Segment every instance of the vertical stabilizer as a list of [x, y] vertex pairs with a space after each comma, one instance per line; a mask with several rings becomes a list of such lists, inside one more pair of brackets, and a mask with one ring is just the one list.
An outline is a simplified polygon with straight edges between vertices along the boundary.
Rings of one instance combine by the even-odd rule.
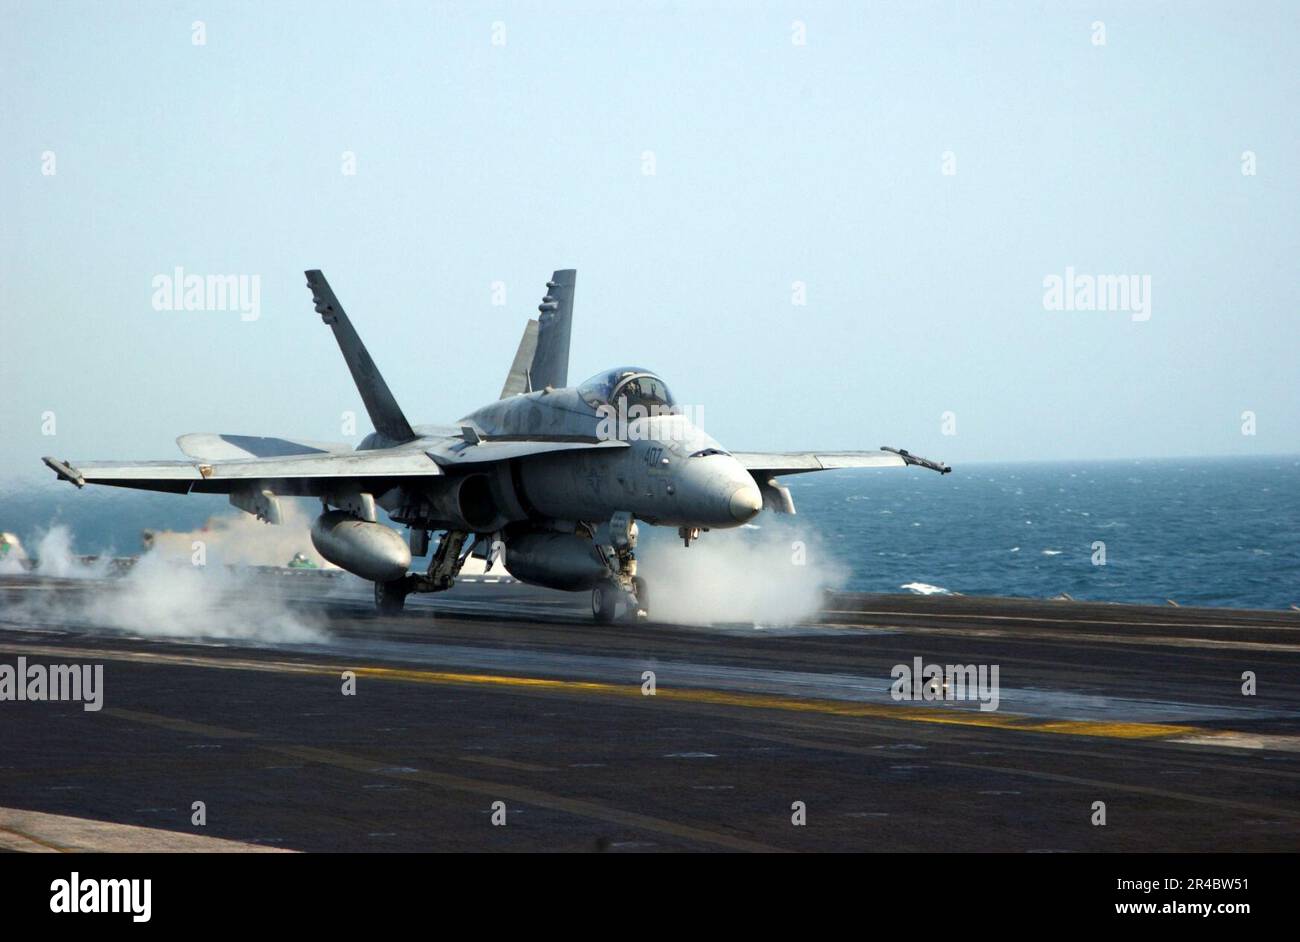
[[532, 388], [539, 389], [549, 386], [559, 389], [567, 385], [571, 325], [576, 275], [576, 269], [556, 270], [547, 285], [547, 293], [538, 308], [540, 313], [537, 346], [533, 359], [531, 373]]
[[538, 342], [539, 321], [530, 318], [526, 325], [511, 367], [501, 392], [500, 399], [505, 399], [515, 395], [532, 391], [531, 380], [531, 369]]
[[376, 431], [394, 442], [410, 441], [416, 437], [401, 409], [322, 273], [318, 270], [305, 271], [308, 286], [312, 291], [315, 310], [321, 314], [324, 323], [330, 325], [368, 413]]

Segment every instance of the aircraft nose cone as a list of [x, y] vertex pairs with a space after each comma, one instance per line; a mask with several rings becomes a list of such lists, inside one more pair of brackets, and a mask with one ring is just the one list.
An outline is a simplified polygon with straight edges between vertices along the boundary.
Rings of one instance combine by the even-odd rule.
[[761, 493], [755, 485], [749, 484], [738, 488], [732, 493], [729, 503], [730, 514], [737, 522], [742, 523], [749, 521], [761, 511], [763, 504]]

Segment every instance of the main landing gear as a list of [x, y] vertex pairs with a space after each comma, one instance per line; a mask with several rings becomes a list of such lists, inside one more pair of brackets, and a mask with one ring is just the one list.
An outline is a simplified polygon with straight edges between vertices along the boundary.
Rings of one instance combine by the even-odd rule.
[[403, 610], [407, 596], [413, 592], [437, 592], [452, 588], [469, 552], [461, 552], [470, 533], [463, 531], [448, 531], [441, 538], [424, 575], [410, 574], [398, 580], [374, 583], [374, 595], [376, 608], [381, 614], [390, 615], [399, 613]]
[[374, 583], [374, 596], [376, 609], [382, 614], [389, 615], [398, 614], [403, 610], [406, 598], [410, 590], [409, 577], [393, 581]]

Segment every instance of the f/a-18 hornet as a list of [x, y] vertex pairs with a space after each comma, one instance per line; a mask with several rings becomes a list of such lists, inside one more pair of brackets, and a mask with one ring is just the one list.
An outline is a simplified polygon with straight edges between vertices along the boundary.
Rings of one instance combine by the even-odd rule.
[[[501, 563], [512, 576], [527, 583], [568, 591], [590, 591], [596, 619], [610, 622], [621, 612], [635, 618], [649, 615], [648, 593], [636, 565], [637, 522], [676, 528], [686, 547], [705, 530], [740, 527], [761, 512], [794, 513], [791, 494], [778, 477], [827, 469], [916, 465], [947, 474], [949, 467], [899, 450], [762, 453], [729, 451], [692, 423], [657, 373], [638, 367], [611, 368], [572, 388], [567, 379], [576, 270], [555, 271], [535, 319], [529, 320], [498, 401], [472, 412], [452, 426], [410, 424], [322, 273], [305, 272], [317, 311], [332, 329], [375, 430], [356, 445], [224, 434], [185, 434], [176, 441], [188, 460], [75, 463], [43, 458], [58, 477], [81, 487], [89, 483], [180, 493], [225, 493], [234, 506], [274, 525], [282, 521], [281, 497], [318, 497], [324, 509], [311, 528], [312, 543], [325, 559], [373, 583], [377, 607], [385, 613], [400, 611], [409, 593], [450, 589], [470, 553]], [[427, 555], [432, 531], [441, 533], [425, 573], [409, 573], [413, 556]], [[377, 508], [384, 508], [392, 522], [409, 528], [408, 538], [378, 520]]]

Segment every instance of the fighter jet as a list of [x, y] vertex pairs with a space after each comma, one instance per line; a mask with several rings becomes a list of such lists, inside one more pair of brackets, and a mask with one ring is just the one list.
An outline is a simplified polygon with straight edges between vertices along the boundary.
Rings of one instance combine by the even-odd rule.
[[[920, 466], [946, 475], [951, 468], [900, 450], [763, 453], [730, 451], [693, 424], [658, 373], [631, 365], [604, 370], [576, 387], [567, 385], [576, 272], [554, 271], [535, 318], [528, 321], [498, 401], [470, 413], [453, 425], [411, 425], [320, 270], [305, 272], [317, 312], [332, 330], [375, 430], [357, 445], [226, 434], [185, 434], [176, 440], [186, 460], [77, 463], [43, 458], [59, 478], [77, 485], [98, 484], [168, 492], [227, 494], [232, 505], [274, 525], [283, 521], [282, 497], [317, 498], [323, 510], [311, 528], [312, 543], [325, 559], [374, 584], [375, 606], [383, 613], [398, 613], [410, 593], [449, 590], [471, 553], [501, 564], [519, 581], [561, 590], [590, 591], [593, 615], [600, 622], [650, 616], [650, 600], [636, 562], [638, 523], [675, 528], [686, 547], [708, 530], [739, 527], [763, 511], [794, 513], [793, 500], [782, 476], [839, 468]], [[425, 556], [433, 533], [440, 534], [425, 572], [410, 572], [413, 557]], [[407, 538], [378, 519], [381, 507], [393, 523], [408, 528]]]

